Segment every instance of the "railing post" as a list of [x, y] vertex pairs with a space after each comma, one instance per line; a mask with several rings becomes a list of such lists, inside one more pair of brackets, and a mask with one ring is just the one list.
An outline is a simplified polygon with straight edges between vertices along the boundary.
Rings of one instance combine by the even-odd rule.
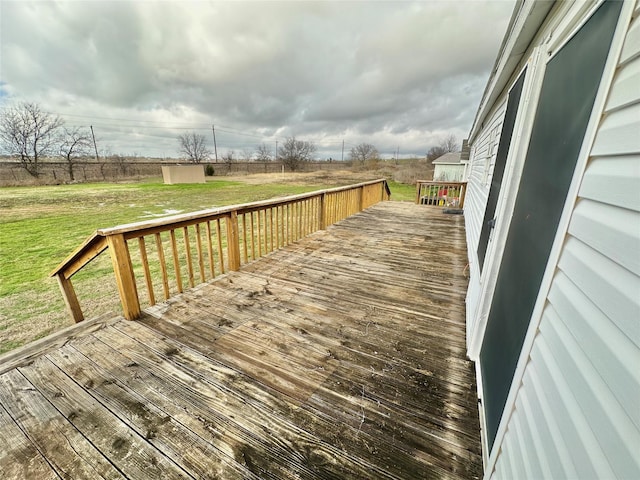
[[111, 257], [118, 290], [119, 292], [124, 317], [129, 320], [133, 320], [139, 317], [141, 312], [132, 264], [127, 244], [123, 234], [119, 234], [107, 236], [107, 241]]
[[237, 211], [233, 210], [226, 219], [227, 225], [227, 243], [228, 255], [229, 271], [238, 271], [240, 268], [240, 257], [239, 234]]
[[420, 204], [420, 195], [421, 185], [420, 181], [417, 181], [416, 184], [416, 204]]
[[56, 276], [62, 294], [68, 311], [75, 323], [81, 322], [84, 318], [78, 299], [70, 279], [65, 278], [64, 272], [59, 272]]
[[460, 198], [459, 203], [459, 207], [461, 210], [464, 206], [465, 196], [466, 198], [467, 183], [463, 183], [461, 186]]

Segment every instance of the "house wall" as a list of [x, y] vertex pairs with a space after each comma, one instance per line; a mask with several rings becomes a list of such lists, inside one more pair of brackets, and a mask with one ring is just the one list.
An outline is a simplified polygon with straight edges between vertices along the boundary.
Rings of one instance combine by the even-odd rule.
[[537, 333], [534, 337], [515, 402], [493, 471], [488, 473], [489, 478], [640, 478], [640, 407], [640, 319], [640, 147], [640, 6], [636, 6], [634, 17], [626, 37], [615, 77], [580, 186], [565, 240], [548, 294]]
[[481, 287], [481, 275], [477, 255], [477, 250], [484, 213], [489, 193], [490, 177], [489, 172], [494, 164], [503, 120], [506, 108], [506, 96], [504, 96], [496, 106], [493, 112], [489, 117], [486, 126], [472, 145], [467, 172], [469, 187], [465, 199], [465, 216], [469, 266], [469, 283], [466, 306], [467, 330], [467, 344], [471, 343], [472, 335], [476, 328], [476, 324], [479, 319], [477, 313], [479, 306]]
[[[640, 4], [624, 4], [599, 93], [576, 172], [515, 375], [505, 410], [492, 451], [485, 451], [485, 478], [640, 478], [640, 407], [640, 252], [640, 68]], [[465, 212], [471, 276], [467, 300], [468, 338], [471, 343], [481, 341], [482, 333], [473, 328], [480, 323], [479, 303], [491, 301], [490, 273], [473, 272], [473, 264], [488, 191], [482, 168], [494, 128], [499, 124], [506, 96], [504, 92], [472, 143], [468, 194]], [[524, 60], [553, 32], [561, 31], [568, 36], [590, 12], [591, 5], [567, 4], [551, 13]], [[506, 187], [518, 180], [518, 162], [523, 161], [522, 148], [514, 148], [510, 155], [501, 196], [512, 196], [516, 193]], [[522, 117], [516, 126], [522, 130], [511, 142], [526, 144], [527, 116], [533, 108], [524, 106]], [[535, 106], [535, 79], [534, 89], [524, 96]], [[502, 251], [494, 246], [491, 254], [499, 259]], [[556, 47], [564, 40], [556, 33], [554, 41]], [[508, 213], [506, 197], [499, 208]]]

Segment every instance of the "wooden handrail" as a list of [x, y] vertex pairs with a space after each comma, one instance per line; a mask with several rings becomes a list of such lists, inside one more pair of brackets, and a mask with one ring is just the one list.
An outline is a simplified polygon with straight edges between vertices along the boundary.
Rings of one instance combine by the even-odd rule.
[[460, 209], [464, 208], [464, 202], [466, 193], [467, 182], [456, 182], [436, 181], [418, 180], [416, 183], [416, 204], [420, 204], [447, 207], [452, 207]]
[[[69, 312], [75, 323], [83, 320], [84, 316], [71, 281], [73, 276], [105, 251], [109, 249], [124, 316], [128, 319], [136, 319], [141, 313], [140, 289], [146, 290], [149, 305], [154, 305], [158, 296], [154, 288], [161, 284], [162, 296], [166, 301], [174, 292], [181, 293], [184, 287], [183, 276], [187, 274], [188, 286], [193, 287], [198, 279], [200, 283], [228, 271], [238, 270], [243, 264], [258, 258], [383, 200], [390, 199], [389, 186], [385, 180], [376, 180], [357, 184], [268, 200], [205, 210], [107, 228], [99, 229], [51, 272], [50, 276], [56, 277]], [[156, 255], [148, 256], [148, 250], [154, 247]], [[132, 256], [130, 241], [134, 244], [135, 260]], [[142, 270], [144, 276], [136, 275], [136, 269]], [[167, 252], [171, 258], [170, 269], [167, 260]], [[158, 259], [152, 269], [151, 259]]]

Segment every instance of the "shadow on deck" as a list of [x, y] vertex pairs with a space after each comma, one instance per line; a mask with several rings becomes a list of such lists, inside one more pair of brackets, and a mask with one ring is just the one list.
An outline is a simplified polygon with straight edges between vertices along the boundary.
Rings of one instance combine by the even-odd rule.
[[474, 366], [465, 357], [464, 307], [466, 250], [462, 217], [445, 215], [439, 210], [406, 203], [384, 202], [195, 289], [148, 309], [138, 322], [118, 318], [85, 322], [3, 358], [0, 367], [0, 468], [4, 478], [268, 478], [272, 479], [303, 478], [477, 478], [482, 472]]

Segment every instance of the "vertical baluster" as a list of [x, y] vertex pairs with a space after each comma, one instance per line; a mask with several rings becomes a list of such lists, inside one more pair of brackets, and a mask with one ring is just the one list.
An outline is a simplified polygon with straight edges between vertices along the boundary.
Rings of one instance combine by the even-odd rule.
[[166, 265], [164, 252], [160, 233], [156, 233], [155, 238], [158, 256], [162, 277], [163, 290], [164, 296], [164, 300], [167, 300], [169, 297], [169, 288], [168, 275]]
[[283, 231], [283, 238], [282, 247], [288, 245], [290, 225], [289, 224], [289, 206], [290, 205], [286, 204], [282, 206]]
[[188, 227], [183, 227], [183, 235], [185, 246], [185, 250], [187, 263], [188, 277], [190, 287], [192, 288], [195, 286], [193, 264], [191, 254], [191, 249], [189, 235], [188, 231]]
[[306, 209], [306, 205], [307, 199], [303, 199], [299, 204], [299, 234], [300, 238], [302, 238], [307, 235], [306, 234], [306, 219], [305, 215]]
[[294, 202], [292, 205], [292, 241], [294, 242], [299, 239], [299, 202]]
[[273, 208], [269, 208], [270, 222], [270, 251], [271, 253], [274, 249], [274, 227], [273, 223], [274, 219], [273, 212]]
[[281, 243], [278, 247], [286, 245], [285, 244], [285, 216], [284, 207], [282, 204], [280, 207], [280, 231]]
[[151, 306], [155, 305], [155, 297], [153, 289], [152, 280], [148, 260], [145, 243], [144, 237], [139, 237], [138, 240], [141, 261], [144, 273], [145, 282], [149, 299], [149, 303]]
[[343, 191], [341, 196], [341, 200], [340, 204], [341, 210], [341, 216], [340, 220], [344, 219], [346, 216], [346, 210], [348, 203], [347, 196], [348, 198], [348, 193], [347, 191]]
[[256, 251], [255, 253], [256, 247], [255, 243], [254, 222], [254, 212], [250, 212], [250, 226], [251, 248], [251, 259], [254, 260], [256, 259]]
[[304, 237], [308, 235], [308, 205], [309, 199], [305, 199], [302, 203], [301, 208], [302, 206], [302, 214], [301, 218], [302, 222], [301, 226], [302, 232], [302, 237]]
[[200, 224], [195, 224], [196, 240], [196, 247], [198, 259], [198, 263], [200, 274], [201, 283], [204, 283], [206, 280], [205, 272], [203, 251], [202, 247], [201, 232]]
[[289, 244], [293, 242], [294, 229], [293, 220], [293, 203], [292, 205], [291, 203], [286, 205], [287, 217], [287, 244]]
[[183, 287], [181, 273], [179, 254], [175, 233], [175, 230], [170, 230], [170, 241], [172, 253], [174, 270], [176, 278], [177, 289], [179, 293], [183, 293]]
[[244, 263], [246, 264], [248, 261], [248, 241], [247, 234], [246, 217], [246, 213], [242, 213], [244, 214], [241, 214], [242, 218], [242, 237], [243, 247]]
[[265, 207], [263, 214], [264, 214], [263, 234], [264, 236], [264, 253], [265, 255], [269, 253], [269, 228], [268, 213], [268, 209]]
[[344, 197], [343, 214], [343, 218], [344, 218], [348, 217], [350, 212], [351, 192], [352, 191], [348, 190], [344, 192]]
[[262, 257], [262, 245], [261, 214], [261, 210], [257, 210], [256, 212], [257, 230], [257, 236], [258, 254], [258, 258]]
[[340, 194], [336, 193], [332, 193], [331, 196], [330, 205], [329, 220], [329, 225], [331, 225], [335, 223], [336, 219], [336, 208], [337, 204], [336, 202], [337, 196]]
[[209, 260], [209, 267], [211, 278], [215, 278], [214, 255], [213, 251], [212, 236], [212, 232], [211, 228], [210, 221], [207, 221], [205, 225], [206, 226], [207, 248]]
[[216, 233], [217, 237], [218, 255], [220, 266], [221, 273], [224, 274], [225, 272], [224, 258], [222, 246], [222, 240], [221, 229], [220, 218], [216, 218]]
[[275, 230], [275, 242], [273, 248], [274, 251], [278, 249], [279, 248], [280, 236], [280, 228], [279, 211], [279, 207], [276, 206], [275, 209], [274, 216], [275, 222], [274, 226]]
[[332, 198], [332, 194], [326, 194], [323, 210], [322, 209], [323, 217], [322, 228], [324, 228], [328, 227], [331, 223], [331, 210]]
[[304, 214], [303, 216], [304, 209], [304, 205], [306, 201], [307, 200], [302, 200], [297, 203], [298, 219], [297, 223], [298, 227], [298, 239], [302, 238], [304, 235]]

